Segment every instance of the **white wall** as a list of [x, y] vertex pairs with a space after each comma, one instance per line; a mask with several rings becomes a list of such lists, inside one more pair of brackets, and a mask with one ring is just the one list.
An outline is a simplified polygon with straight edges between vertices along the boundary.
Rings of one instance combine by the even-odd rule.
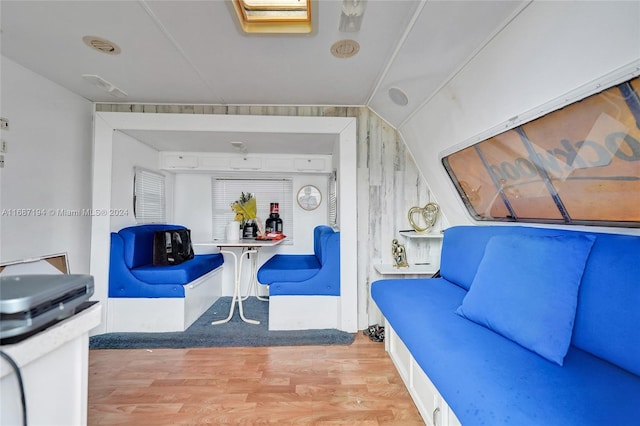
[[2, 56], [1, 61], [1, 115], [10, 121], [10, 130], [2, 132], [2, 138], [8, 142], [8, 149], [5, 155], [5, 167], [0, 170], [0, 208], [3, 213], [0, 217], [0, 261], [4, 262], [55, 253], [67, 252], [71, 273], [88, 273], [90, 262], [91, 216], [81, 211], [91, 208], [91, 191], [92, 103]]
[[500, 126], [502, 131], [506, 122], [517, 115], [523, 120], [527, 114], [532, 115], [542, 106], [586, 85], [597, 91], [597, 80], [621, 68], [637, 69], [637, 65], [629, 66], [640, 59], [640, 2], [597, 1], [543, 2], [532, 3], [501, 32], [425, 105], [399, 129], [421, 170], [452, 225], [471, 222], [440, 162], [440, 154], [454, 145], [465, 146], [477, 141], [478, 135], [491, 136], [487, 132]]
[[[111, 217], [111, 231], [116, 232], [124, 227], [136, 225], [133, 207], [133, 195], [134, 167], [142, 167], [160, 173], [166, 176], [167, 217], [167, 222], [172, 222], [172, 211], [171, 207], [173, 198], [173, 175], [158, 170], [159, 158], [159, 152], [145, 144], [119, 131], [115, 131], [113, 139], [113, 158], [118, 160], [112, 162], [111, 207], [114, 213]], [[126, 215], [120, 215], [120, 212], [126, 212]]]

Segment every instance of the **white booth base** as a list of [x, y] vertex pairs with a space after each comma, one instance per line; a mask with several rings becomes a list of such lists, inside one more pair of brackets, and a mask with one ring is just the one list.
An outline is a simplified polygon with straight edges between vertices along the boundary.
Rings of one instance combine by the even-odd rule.
[[419, 411], [425, 422], [429, 426], [461, 426], [461, 424], [425, 373], [417, 363], [405, 345], [387, 321], [385, 324], [385, 347]]
[[297, 330], [320, 329], [334, 329], [338, 328], [339, 296], [269, 296], [269, 330]]
[[163, 332], [184, 331], [191, 325], [212, 305], [216, 302], [221, 295], [222, 283], [222, 273], [223, 265], [184, 286], [185, 298], [108, 298], [108, 304], [106, 332]]
[[[24, 386], [28, 423], [33, 426], [38, 425], [85, 425], [87, 421], [88, 353], [88, 332], [101, 323], [101, 306], [96, 304], [18, 343], [0, 346], [1, 350], [10, 356], [20, 368]], [[0, 373], [0, 425], [22, 425], [21, 403], [17, 377], [8, 363], [2, 359]]]

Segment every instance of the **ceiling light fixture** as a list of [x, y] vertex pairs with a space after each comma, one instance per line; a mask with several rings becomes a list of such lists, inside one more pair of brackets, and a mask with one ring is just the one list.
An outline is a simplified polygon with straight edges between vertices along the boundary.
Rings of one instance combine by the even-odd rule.
[[331, 52], [335, 57], [342, 58], [349, 58], [355, 55], [359, 52], [360, 46], [355, 40], [347, 39], [336, 41], [331, 47]]
[[237, 15], [239, 19], [242, 30], [248, 33], [309, 33], [312, 31], [311, 8], [311, 0], [233, 0], [232, 2]]
[[344, 32], [359, 32], [362, 23], [363, 16], [366, 6], [367, 0], [343, 0], [339, 27], [339, 31]]
[[85, 74], [81, 76], [87, 81], [93, 85], [115, 97], [119, 98], [123, 98], [128, 96], [126, 92], [123, 91], [111, 83], [97, 75]]

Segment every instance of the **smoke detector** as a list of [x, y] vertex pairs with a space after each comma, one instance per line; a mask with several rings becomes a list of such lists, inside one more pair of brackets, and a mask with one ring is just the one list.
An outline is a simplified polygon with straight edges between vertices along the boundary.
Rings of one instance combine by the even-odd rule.
[[116, 55], [121, 53], [121, 49], [115, 43], [103, 38], [96, 36], [87, 35], [82, 38], [83, 42], [88, 46], [93, 49], [106, 54]]
[[331, 46], [331, 52], [335, 57], [340, 58], [348, 58], [356, 55], [360, 49], [360, 45], [355, 40], [349, 39], [344, 39], [336, 42]]

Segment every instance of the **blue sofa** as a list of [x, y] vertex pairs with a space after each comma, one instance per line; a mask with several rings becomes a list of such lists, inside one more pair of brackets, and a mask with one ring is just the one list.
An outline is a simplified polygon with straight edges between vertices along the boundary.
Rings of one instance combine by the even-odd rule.
[[[410, 362], [419, 368], [463, 425], [640, 425], [640, 237], [636, 236], [513, 226], [460, 226], [446, 230], [443, 241], [440, 277], [428, 279], [398, 279], [380, 280], [372, 283], [371, 294], [387, 323], [387, 349], [399, 346], [397, 357], [405, 356], [411, 360], [394, 359], [400, 370]], [[429, 421], [440, 412], [419, 385], [411, 384], [410, 391], [423, 416]]]
[[177, 331], [184, 330], [216, 300], [221, 291], [221, 276], [220, 271], [224, 261], [222, 254], [196, 254], [194, 258], [176, 265], [160, 266], [153, 266], [153, 244], [155, 232], [164, 230], [185, 229], [185, 226], [165, 224], [147, 224], [125, 228], [117, 232], [111, 232], [111, 242], [108, 291], [109, 303], [107, 322], [107, 331]]
[[340, 233], [325, 225], [320, 225], [314, 228], [314, 254], [277, 254], [272, 257], [259, 268], [257, 278], [260, 283], [269, 286], [269, 330], [295, 330], [337, 328], [338, 322], [338, 305], [340, 294]]

